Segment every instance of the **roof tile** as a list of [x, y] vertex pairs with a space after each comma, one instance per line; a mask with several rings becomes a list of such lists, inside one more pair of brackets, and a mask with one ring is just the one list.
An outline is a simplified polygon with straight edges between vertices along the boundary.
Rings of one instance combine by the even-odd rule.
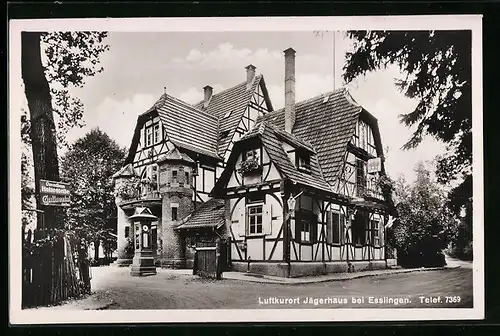
[[[331, 184], [334, 182], [341, 167], [344, 153], [353, 134], [358, 117], [362, 110], [361, 106], [355, 104], [345, 88], [341, 88], [325, 94], [303, 101], [296, 103], [295, 109], [296, 115], [296, 119], [292, 134], [310, 144], [316, 151], [319, 164], [323, 175], [326, 181]], [[276, 125], [279, 129], [284, 129], [284, 109], [280, 109], [259, 118], [257, 122], [264, 121], [269, 121]], [[329, 96], [328, 100], [324, 102], [325, 96]]]
[[211, 199], [204, 203], [187, 217], [183, 220], [180, 223], [174, 230], [205, 228], [215, 227], [217, 228], [223, 225], [225, 221], [225, 206], [223, 200]]

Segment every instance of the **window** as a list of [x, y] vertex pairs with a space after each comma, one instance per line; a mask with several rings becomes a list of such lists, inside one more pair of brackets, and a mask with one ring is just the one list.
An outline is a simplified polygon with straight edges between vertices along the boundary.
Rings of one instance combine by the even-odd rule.
[[146, 136], [146, 140], [145, 142], [147, 147], [151, 146], [152, 144], [152, 127], [146, 127], [146, 133], [145, 131]]
[[243, 152], [242, 155], [242, 160], [238, 168], [238, 170], [241, 174], [245, 174], [256, 173], [260, 172], [261, 166], [260, 151], [257, 149], [251, 149], [253, 150], [248, 150]]
[[378, 220], [372, 220], [371, 223], [372, 230], [373, 244], [376, 246], [380, 246], [380, 221]]
[[248, 150], [243, 152], [242, 160], [244, 161], [252, 159], [255, 159], [258, 163], [260, 166], [260, 158], [259, 151], [256, 149], [252, 149], [254, 150]]
[[186, 186], [188, 186], [189, 187], [191, 183], [189, 177], [189, 172], [185, 172], [185, 182]]
[[160, 127], [159, 123], [157, 123], [153, 125], [153, 143], [156, 144], [159, 142], [160, 142]]
[[177, 170], [173, 170], [172, 173], [172, 184], [177, 184], [178, 182], [178, 177], [177, 173], [178, 174]]
[[127, 226], [125, 228], [125, 238], [128, 238], [130, 235], [130, 228], [131, 227]]
[[366, 243], [366, 232], [368, 224], [368, 219], [366, 213], [359, 211], [358, 210], [353, 221], [351, 231], [352, 229], [352, 243], [355, 245], [365, 245]]
[[178, 219], [178, 207], [176, 205], [172, 205], [171, 207], [172, 221], [177, 221]]
[[366, 163], [362, 160], [358, 159], [356, 162], [356, 176], [357, 194], [358, 196], [362, 196], [365, 192], [366, 182]]
[[146, 147], [148, 147], [158, 143], [161, 141], [161, 130], [160, 125], [157, 121], [156, 123], [148, 125], [145, 127], [145, 141]]
[[309, 153], [304, 153], [298, 152], [297, 155], [297, 161], [298, 159], [297, 165], [298, 169], [305, 172], [310, 173], [311, 169], [310, 161], [310, 157]]
[[141, 176], [141, 193], [144, 197], [145, 196], [153, 192], [158, 190], [158, 166], [157, 164], [154, 164], [147, 166], [144, 170]]
[[354, 134], [353, 141], [354, 145], [364, 150], [370, 154], [376, 156], [376, 150], [374, 138], [372, 129], [367, 123], [363, 121], [359, 121], [356, 127], [355, 136]]
[[316, 216], [312, 211], [308, 211], [300, 210], [301, 211], [296, 211], [295, 216], [295, 234], [296, 240], [302, 243], [315, 243], [317, 240], [317, 220]]
[[256, 205], [254, 206], [249, 206], [247, 212], [248, 210], [248, 232], [250, 235], [255, 234], [262, 234], [263, 232], [262, 222], [263, 216], [263, 206], [261, 205]]
[[336, 212], [330, 212], [328, 215], [329, 217], [327, 221], [327, 243], [332, 244], [340, 244], [341, 242], [342, 233], [345, 220], [345, 216], [343, 214]]

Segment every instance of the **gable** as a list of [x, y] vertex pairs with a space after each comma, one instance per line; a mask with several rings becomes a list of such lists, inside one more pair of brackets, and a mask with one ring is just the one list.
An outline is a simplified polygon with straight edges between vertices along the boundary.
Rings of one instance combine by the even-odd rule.
[[[259, 143], [268, 156], [273, 167], [276, 167], [280, 177], [291, 180], [292, 182], [324, 191], [331, 192], [331, 188], [322, 177], [321, 171], [315, 154], [311, 154], [311, 173], [305, 173], [298, 170], [294, 163], [291, 162], [289, 157], [285, 150], [286, 144], [276, 134], [280, 132], [271, 124], [267, 124], [264, 122], [259, 122], [251, 131], [236, 143], [230, 156], [225, 170], [221, 176], [214, 189], [212, 196], [221, 195], [221, 191], [225, 188], [234, 170], [243, 150], [250, 148], [250, 143]], [[295, 142], [302, 142], [298, 140]]]
[[[360, 114], [362, 111], [362, 107], [356, 104], [345, 89], [340, 89], [303, 101], [296, 103], [296, 120], [292, 133], [299, 138], [311, 144], [316, 151], [319, 164], [324, 178], [329, 184], [333, 185], [342, 166], [345, 152], [354, 132], [356, 123]], [[284, 129], [284, 108], [271, 113], [259, 119], [273, 123], [280, 129]]]
[[[152, 110], [140, 115], [137, 119], [136, 126], [133, 134], [132, 141], [125, 163], [134, 163], [134, 165], [145, 163], [158, 155], [168, 152], [169, 149], [173, 148], [173, 144], [169, 140], [160, 118], [156, 110]], [[157, 143], [146, 144], [146, 127], [150, 128], [154, 124], [158, 124], [160, 135], [160, 141]]]
[[259, 75], [255, 76], [251, 87], [248, 89], [245, 81], [233, 87], [213, 95], [207, 108], [203, 109], [203, 100], [193, 106], [198, 109], [202, 109], [209, 114], [215, 116], [219, 121], [217, 152], [219, 156], [223, 157], [227, 151], [230, 151], [235, 142], [244, 134], [250, 130], [259, 116], [273, 110], [269, 97], [263, 76]]
[[[126, 163], [130, 163], [142, 158], [136, 156], [136, 153], [140, 153], [145, 146], [145, 142], [144, 125], [151, 119], [155, 119], [155, 122], [160, 122], [163, 142], [166, 144], [166, 150], [161, 150], [161, 154], [176, 147], [217, 159], [220, 159], [217, 154], [217, 119], [176, 98], [163, 94], [155, 104], [148, 110], [138, 117]], [[157, 149], [153, 155], [159, 154]], [[198, 131], [203, 128], [203, 132]]]

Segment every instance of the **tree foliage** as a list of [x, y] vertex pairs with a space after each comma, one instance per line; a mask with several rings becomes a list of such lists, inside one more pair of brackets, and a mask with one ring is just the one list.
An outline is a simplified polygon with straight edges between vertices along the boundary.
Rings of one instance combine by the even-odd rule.
[[415, 184], [409, 184], [403, 179], [398, 180], [395, 187], [396, 208], [399, 217], [394, 227], [394, 237], [400, 263], [405, 266], [438, 266], [444, 262], [441, 251], [447, 247], [455, 232], [457, 223], [453, 214], [447, 206], [446, 192], [436, 182], [432, 180], [430, 171], [421, 163], [414, 168], [417, 175]]
[[44, 56], [45, 75], [49, 84], [52, 101], [57, 123], [57, 139], [60, 146], [67, 145], [65, 136], [72, 127], [80, 127], [84, 125], [82, 121], [84, 110], [84, 106], [80, 99], [71, 93], [71, 89], [84, 87], [86, 77], [91, 77], [103, 71], [103, 67], [100, 64], [100, 56], [110, 48], [104, 42], [108, 32], [79, 32], [53, 32], [42, 35], [41, 40]]
[[69, 222], [77, 236], [89, 243], [102, 241], [110, 249], [116, 240], [109, 234], [113, 229], [109, 224], [110, 217], [114, 216], [116, 212], [114, 189], [112, 175], [121, 168], [126, 155], [126, 150], [122, 148], [104, 132], [99, 129], [94, 129], [71, 145], [68, 151], [62, 159], [62, 177], [71, 184], [71, 205], [68, 211]]
[[[84, 107], [80, 99], [69, 92], [73, 88], [81, 88], [85, 83], [85, 78], [102, 72], [103, 68], [99, 66], [99, 58], [104, 51], [108, 50], [109, 46], [104, 43], [107, 33], [103, 32], [52, 32], [38, 34], [42, 61], [42, 69], [46, 81], [50, 89], [50, 101], [46, 103], [51, 106], [56, 124], [53, 128], [56, 133], [57, 145], [62, 146], [67, 145], [66, 134], [72, 127], [82, 127], [83, 111]], [[32, 156], [29, 152], [32, 146], [32, 119], [34, 111], [21, 110], [21, 140], [22, 144], [21, 173], [21, 188], [23, 209], [34, 209], [35, 182], [33, 160]], [[34, 215], [32, 211], [23, 210], [22, 216], [24, 225], [34, 219]]]
[[[472, 149], [471, 76], [471, 31], [351, 31], [346, 34], [353, 40], [353, 50], [347, 53], [343, 77], [346, 82], [351, 82], [355, 77], [395, 64], [405, 75], [404, 79], [396, 79], [395, 84], [407, 97], [417, 99], [418, 103], [415, 109], [407, 114], [400, 115], [400, 121], [407, 126], [416, 128], [412, 136], [402, 148], [408, 149], [414, 148], [421, 142], [425, 135], [429, 135], [447, 144], [447, 153], [440, 157], [437, 166], [437, 175], [439, 183], [448, 183], [455, 180], [464, 181], [471, 175]], [[463, 191], [469, 190], [462, 187]]]

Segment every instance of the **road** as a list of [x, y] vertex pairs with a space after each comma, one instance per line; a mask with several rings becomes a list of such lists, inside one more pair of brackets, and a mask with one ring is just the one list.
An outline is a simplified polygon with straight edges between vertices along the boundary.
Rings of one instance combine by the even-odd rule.
[[[198, 309], [309, 308], [397, 308], [472, 307], [472, 269], [464, 267], [432, 271], [375, 276], [342, 281], [295, 285], [270, 284], [233, 280], [222, 280], [218, 281], [202, 279], [187, 272], [160, 270], [157, 275], [139, 278], [130, 276], [128, 268], [120, 268], [112, 266], [93, 268], [92, 288], [94, 292], [93, 297], [100, 300], [110, 300], [114, 303], [107, 309]], [[281, 305], [279, 299], [288, 299]]]

